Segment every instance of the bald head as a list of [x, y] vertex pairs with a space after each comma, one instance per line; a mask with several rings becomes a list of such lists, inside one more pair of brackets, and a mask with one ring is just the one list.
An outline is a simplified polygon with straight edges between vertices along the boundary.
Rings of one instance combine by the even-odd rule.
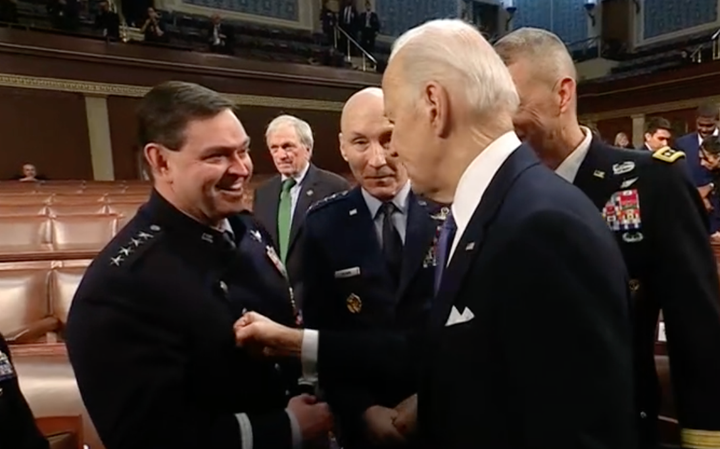
[[383, 93], [381, 89], [376, 87], [370, 87], [361, 90], [352, 95], [345, 103], [342, 111], [341, 120], [341, 135], [347, 129], [352, 128], [355, 123], [368, 117], [375, 118], [384, 116], [383, 97]]
[[495, 43], [495, 50], [505, 63], [509, 66], [522, 62], [527, 72], [531, 72], [534, 78], [548, 82], [554, 83], [558, 80], [566, 77], [576, 81], [577, 73], [572, 59], [565, 45], [559, 37], [546, 30], [528, 27], [519, 29], [508, 34]]
[[386, 117], [384, 111], [384, 99], [382, 89], [372, 87], [364, 89], [356, 93], [345, 103], [342, 113], [341, 121], [340, 146], [342, 156], [347, 162], [354, 176], [358, 182], [368, 193], [382, 201], [387, 201], [393, 198], [397, 193], [407, 182], [407, 174], [404, 168], [398, 161], [396, 156], [390, 152], [390, 142], [392, 135], [392, 126]]

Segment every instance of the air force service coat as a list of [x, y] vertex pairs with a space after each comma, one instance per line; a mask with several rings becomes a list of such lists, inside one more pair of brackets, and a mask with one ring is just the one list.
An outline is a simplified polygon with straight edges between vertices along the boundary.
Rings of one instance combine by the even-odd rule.
[[634, 300], [637, 418], [640, 424], [642, 448], [657, 448], [657, 419], [660, 407], [659, 385], [654, 362], [654, 351], [659, 311], [663, 313], [675, 401], [685, 447], [720, 447], [720, 295], [716, 264], [709, 242], [703, 205], [695, 187], [687, 175], [683, 153], [668, 148], [654, 152], [620, 149], [609, 146], [594, 138], [574, 181], [575, 185], [585, 192], [602, 212], [605, 219], [617, 238], [630, 274]]
[[84, 403], [107, 449], [280, 449], [292, 447], [291, 421], [284, 410], [300, 372], [299, 365], [267, 359], [258, 360], [236, 347], [233, 325], [246, 309], [259, 312], [291, 327], [295, 321], [289, 288], [268, 236], [247, 213], [228, 219], [235, 238], [224, 240], [222, 233], [204, 226], [177, 210], [154, 191], [148, 204], [144, 205], [133, 220], [110, 242], [89, 267], [76, 293], [67, 322], [67, 347]]

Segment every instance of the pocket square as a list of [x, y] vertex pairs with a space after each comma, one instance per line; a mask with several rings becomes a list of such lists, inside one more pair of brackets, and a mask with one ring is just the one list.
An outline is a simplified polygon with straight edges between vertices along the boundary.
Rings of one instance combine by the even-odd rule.
[[451, 310], [447, 321], [445, 327], [453, 326], [453, 325], [465, 323], [470, 321], [474, 318], [474, 314], [467, 306], [461, 314], [454, 305]]

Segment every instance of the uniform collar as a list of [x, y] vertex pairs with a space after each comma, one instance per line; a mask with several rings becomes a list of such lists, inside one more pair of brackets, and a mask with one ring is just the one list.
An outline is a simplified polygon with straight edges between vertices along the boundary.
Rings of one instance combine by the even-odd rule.
[[[406, 215], [408, 210], [410, 187], [410, 182], [408, 181], [396, 194], [395, 196], [391, 201], [400, 213]], [[384, 202], [373, 196], [362, 187], [361, 192], [372, 218], [373, 217], [374, 219], [383, 203]]]
[[199, 242], [204, 242], [211, 245], [222, 244], [224, 231], [229, 231], [235, 236], [242, 236], [244, 232], [242, 221], [231, 218], [225, 219], [221, 224], [221, 229], [213, 228], [202, 223], [182, 212], [165, 199], [160, 193], [153, 189], [148, 202], [141, 211], [152, 221], [171, 233], [181, 234], [191, 242], [195, 240]]
[[588, 152], [592, 141], [592, 133], [589, 128], [581, 126], [581, 129], [584, 134], [584, 137], [580, 144], [576, 147], [556, 169], [555, 173], [569, 182], [573, 183], [577, 175], [578, 171]]

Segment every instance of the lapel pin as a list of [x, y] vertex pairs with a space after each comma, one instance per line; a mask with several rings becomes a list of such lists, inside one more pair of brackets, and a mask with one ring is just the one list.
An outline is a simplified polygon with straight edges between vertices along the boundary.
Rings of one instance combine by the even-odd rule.
[[262, 240], [260, 231], [256, 230], [251, 230], [250, 233], [253, 239], [257, 241], [257, 242], [261, 242], [261, 240]]
[[308, 190], [306, 193], [307, 196], [312, 196], [314, 193], [314, 191], [312, 190]]
[[205, 233], [203, 233], [201, 237], [202, 240], [209, 243], [213, 243], [214, 240], [213, 239], [212, 235]]
[[596, 178], [604, 179], [605, 175], [605, 173], [604, 172], [599, 170], [595, 170], [593, 174], [593, 176], [598, 177]]
[[357, 209], [353, 209], [349, 211], [349, 215], [352, 216], [356, 215], [357, 213]]
[[475, 242], [469, 242], [465, 248], [466, 251], [472, 251], [475, 247]]

